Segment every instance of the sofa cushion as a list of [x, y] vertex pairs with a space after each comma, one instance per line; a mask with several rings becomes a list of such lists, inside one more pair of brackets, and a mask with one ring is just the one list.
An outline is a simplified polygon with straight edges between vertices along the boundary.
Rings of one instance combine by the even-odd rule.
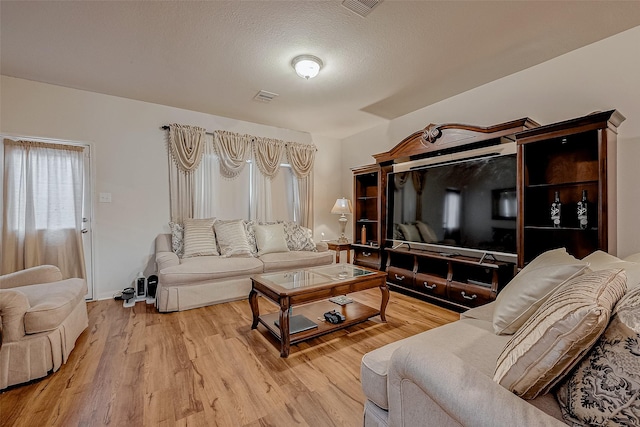
[[607, 269], [624, 269], [627, 277], [627, 287], [630, 289], [640, 286], [640, 263], [621, 259], [602, 251], [597, 250], [583, 259], [583, 261], [589, 262], [589, 268], [593, 271]]
[[577, 367], [556, 392], [566, 420], [576, 425], [584, 426], [593, 425], [640, 425], [640, 350], [640, 286], [625, 295], [615, 307], [613, 318], [602, 336], [589, 354]]
[[640, 263], [640, 252], [628, 256], [624, 258], [624, 261]]
[[233, 256], [251, 256], [252, 252], [251, 248], [249, 245], [245, 228], [245, 222], [242, 220], [233, 220], [229, 221], [215, 221], [214, 226], [215, 232], [221, 255], [226, 257]]
[[541, 394], [546, 393], [568, 373], [571, 368], [586, 354], [604, 330], [609, 320], [613, 307], [626, 291], [626, 278], [623, 270], [602, 270], [573, 278], [561, 286], [511, 338], [498, 358], [494, 380], [504, 387], [525, 399], [532, 399]]
[[264, 263], [264, 272], [270, 272], [318, 266], [329, 264], [334, 260], [331, 252], [289, 251], [291, 252], [277, 253], [271, 253], [260, 256], [259, 259]]
[[263, 263], [258, 259], [251, 257], [230, 257], [230, 258], [211, 256], [204, 256], [202, 257], [186, 258], [181, 260], [181, 264], [163, 269], [159, 273], [159, 279], [163, 286], [171, 286], [195, 283], [216, 279], [225, 278], [236, 276], [245, 276], [253, 274], [260, 274], [263, 270]]
[[84, 298], [87, 293], [87, 287], [85, 279], [73, 278], [46, 284], [39, 284], [20, 287], [19, 292], [26, 294], [30, 307], [25, 314], [24, 321], [26, 334], [34, 334], [52, 330], [59, 326], [69, 315], [72, 311]]
[[497, 296], [493, 319], [494, 331], [498, 334], [514, 334], [553, 292], [556, 288], [566, 281], [584, 272], [588, 266], [587, 262], [578, 260], [566, 252], [563, 248], [548, 251], [538, 256], [513, 278]]
[[213, 227], [216, 218], [210, 218], [206, 219], [184, 219], [184, 249], [183, 258], [202, 256], [215, 256], [219, 255], [216, 244]]
[[289, 252], [289, 250], [285, 236], [283, 224], [273, 224], [271, 225], [255, 225], [254, 228], [257, 248], [258, 250], [257, 255], [260, 256], [266, 254], [272, 253]]
[[461, 319], [461, 320], [394, 342], [365, 354], [361, 364], [361, 381], [363, 390], [367, 398], [383, 409], [388, 409], [388, 397], [387, 380], [389, 361], [394, 351], [406, 343], [418, 342], [426, 349], [436, 347], [447, 351], [457, 356], [491, 378], [495, 367], [495, 360], [509, 338], [508, 336], [494, 335], [491, 322], [477, 319]]
[[316, 245], [312, 238], [312, 231], [308, 228], [301, 226], [294, 222], [288, 221], [283, 223], [284, 227], [285, 236], [289, 250], [294, 251], [316, 251]]

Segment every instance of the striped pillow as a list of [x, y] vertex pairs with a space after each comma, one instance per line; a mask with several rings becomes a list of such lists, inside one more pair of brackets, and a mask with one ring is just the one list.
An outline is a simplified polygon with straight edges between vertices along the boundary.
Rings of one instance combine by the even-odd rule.
[[217, 250], [213, 227], [215, 222], [215, 218], [207, 219], [185, 219], [183, 224], [184, 226], [184, 253], [183, 258], [202, 256], [215, 256], [219, 255]]
[[626, 291], [626, 276], [623, 270], [610, 269], [597, 271], [576, 277], [560, 286], [511, 338], [498, 358], [493, 380], [524, 399], [532, 399], [547, 392], [566, 375], [581, 358], [588, 352], [607, 326], [613, 307]]
[[240, 255], [251, 256], [252, 252], [247, 237], [245, 229], [245, 225], [243, 220], [234, 220], [230, 221], [217, 221], [214, 225], [216, 237], [220, 248], [220, 254], [226, 257]]

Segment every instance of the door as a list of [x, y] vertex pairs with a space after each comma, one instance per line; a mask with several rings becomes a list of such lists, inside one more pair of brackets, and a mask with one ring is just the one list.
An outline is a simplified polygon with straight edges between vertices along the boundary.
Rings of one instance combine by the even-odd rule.
[[1, 254], [3, 259], [2, 272], [6, 273], [43, 264], [51, 264], [59, 266], [65, 277], [82, 277], [84, 269], [88, 288], [87, 298], [93, 299], [93, 271], [91, 225], [92, 212], [91, 159], [89, 145], [75, 142], [46, 139], [0, 135], [3, 142], [1, 161], [3, 166], [2, 185], [2, 229]]

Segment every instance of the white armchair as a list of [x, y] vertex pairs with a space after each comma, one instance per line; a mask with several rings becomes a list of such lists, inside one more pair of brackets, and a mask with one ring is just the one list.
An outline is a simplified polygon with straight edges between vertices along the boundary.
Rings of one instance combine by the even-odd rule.
[[78, 337], [88, 325], [87, 306], [84, 298], [87, 292], [86, 280], [74, 278], [63, 280], [60, 270], [54, 266], [40, 266], [5, 275], [0, 277], [0, 390], [10, 386], [46, 376], [49, 372], [58, 370], [67, 359]]

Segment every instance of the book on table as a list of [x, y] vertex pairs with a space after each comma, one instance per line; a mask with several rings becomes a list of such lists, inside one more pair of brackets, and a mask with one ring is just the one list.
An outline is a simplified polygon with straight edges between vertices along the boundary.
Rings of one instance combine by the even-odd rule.
[[[302, 315], [294, 315], [289, 318], [289, 328], [290, 334], [293, 334], [316, 328], [319, 326], [309, 319]], [[275, 319], [274, 324], [279, 328], [279, 319]]]

